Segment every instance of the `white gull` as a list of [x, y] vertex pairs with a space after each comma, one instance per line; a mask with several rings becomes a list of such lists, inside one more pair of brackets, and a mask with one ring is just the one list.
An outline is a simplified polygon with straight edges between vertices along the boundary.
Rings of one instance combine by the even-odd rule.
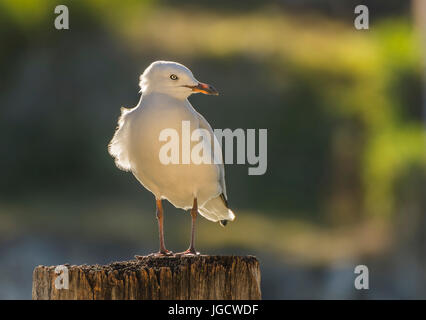
[[[122, 170], [131, 171], [141, 184], [154, 194], [156, 201], [160, 243], [159, 255], [171, 255], [164, 245], [162, 200], [166, 199], [176, 207], [191, 211], [192, 222], [190, 247], [183, 254], [197, 254], [194, 245], [195, 223], [198, 211], [206, 219], [226, 225], [227, 221], [234, 221], [235, 215], [228, 207], [225, 181], [224, 166], [222, 161], [214, 161], [214, 157], [222, 158], [221, 150], [211, 151], [212, 163], [196, 164], [192, 162], [188, 164], [163, 164], [160, 160], [159, 153], [165, 142], [159, 140], [161, 132], [165, 129], [175, 129], [179, 134], [179, 141], [182, 141], [182, 122], [189, 123], [191, 132], [197, 129], [207, 130], [215, 141], [211, 143], [202, 139], [203, 143], [207, 143], [206, 148], [218, 143], [211, 127], [204, 117], [195, 110], [187, 99], [191, 94], [199, 92], [206, 94], [218, 95], [217, 91], [211, 86], [197, 81], [190, 70], [181, 64], [167, 61], [158, 61], [151, 64], [140, 77], [140, 84], [142, 95], [138, 105], [131, 109], [122, 108], [116, 131], [109, 145], [109, 152], [115, 159], [116, 165]], [[195, 145], [192, 140], [191, 146]]]

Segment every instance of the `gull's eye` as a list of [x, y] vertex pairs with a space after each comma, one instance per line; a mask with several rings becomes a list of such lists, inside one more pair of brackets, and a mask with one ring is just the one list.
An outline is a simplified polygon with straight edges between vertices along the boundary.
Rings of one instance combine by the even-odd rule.
[[178, 78], [175, 74], [171, 74], [170, 77], [170, 79], [175, 80], [179, 79]]

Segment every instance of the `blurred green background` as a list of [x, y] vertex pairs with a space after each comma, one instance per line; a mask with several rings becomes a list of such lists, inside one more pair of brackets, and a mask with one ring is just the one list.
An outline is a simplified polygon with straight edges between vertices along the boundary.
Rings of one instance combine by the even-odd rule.
[[[360, 2], [335, 0], [277, 1], [108, 1], [0, 0], [0, 131], [1, 135], [0, 178], [0, 299], [31, 299], [31, 275], [35, 265], [99, 263], [131, 259], [136, 254], [145, 254], [158, 250], [154, 198], [130, 174], [119, 171], [107, 151], [122, 106], [132, 107], [139, 101], [138, 77], [151, 62], [157, 60], [177, 61], [189, 67], [198, 79], [214, 85], [221, 93], [220, 97], [193, 96], [189, 100], [214, 128], [268, 128], [268, 170], [264, 176], [247, 176], [248, 165], [226, 165], [228, 196], [238, 218], [224, 229], [203, 219], [198, 220], [197, 248], [205, 254], [254, 254], [261, 261], [263, 297], [272, 299], [293, 298], [426, 298], [426, 169], [424, 113], [425, 97], [424, 51], [426, 8], [422, 1], [363, 1], [370, 9], [370, 30], [359, 31], [354, 28], [354, 7]], [[165, 205], [165, 235], [168, 248], [175, 251], [185, 250], [189, 242], [190, 214]], [[370, 291], [354, 290], [354, 267], [363, 263], [370, 268]], [[55, 30], [54, 7], [66, 3], [70, 13], [70, 30]]]

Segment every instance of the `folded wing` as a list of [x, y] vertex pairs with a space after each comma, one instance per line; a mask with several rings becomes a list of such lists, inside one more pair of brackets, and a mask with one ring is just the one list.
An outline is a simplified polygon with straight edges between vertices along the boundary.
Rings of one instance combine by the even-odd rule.
[[214, 140], [211, 146], [211, 153], [213, 156], [215, 161], [215, 165], [219, 169], [218, 182], [221, 189], [221, 193], [207, 201], [199, 207], [199, 211], [201, 215], [207, 219], [215, 222], [220, 221], [222, 225], [226, 225], [226, 221], [233, 221], [235, 218], [235, 214], [229, 209], [227, 199], [225, 176], [225, 172], [222, 153], [220, 148], [216, 148], [219, 150], [214, 150], [215, 145], [220, 146], [219, 142], [214, 134], [213, 130], [209, 124], [201, 114], [197, 113], [199, 120], [199, 127], [202, 129], [208, 130]]

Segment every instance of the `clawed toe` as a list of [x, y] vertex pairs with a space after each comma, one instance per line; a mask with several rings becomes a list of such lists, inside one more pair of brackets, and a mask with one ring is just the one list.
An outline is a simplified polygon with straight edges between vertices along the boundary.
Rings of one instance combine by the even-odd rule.
[[195, 255], [200, 255], [200, 252], [198, 252], [193, 248], [191, 249], [189, 249], [183, 252], [177, 253], [175, 254], [178, 256], [186, 255], [190, 256], [192, 255], [197, 256]]
[[[175, 254], [171, 251], [167, 250], [165, 251], [161, 251], [153, 253], [148, 254], [146, 257], [161, 257], [168, 256], [172, 256]], [[140, 260], [141, 259], [145, 257], [143, 256], [135, 255], [135, 259], [136, 258]]]
[[157, 253], [158, 255], [165, 256], [171, 256], [175, 254], [171, 251], [167, 250], [165, 251], [161, 251]]
[[171, 256], [175, 254], [171, 251], [167, 250], [163, 250], [155, 253], [152, 253], [151, 255], [159, 257], [158, 256], [162, 257], [160, 256]]

